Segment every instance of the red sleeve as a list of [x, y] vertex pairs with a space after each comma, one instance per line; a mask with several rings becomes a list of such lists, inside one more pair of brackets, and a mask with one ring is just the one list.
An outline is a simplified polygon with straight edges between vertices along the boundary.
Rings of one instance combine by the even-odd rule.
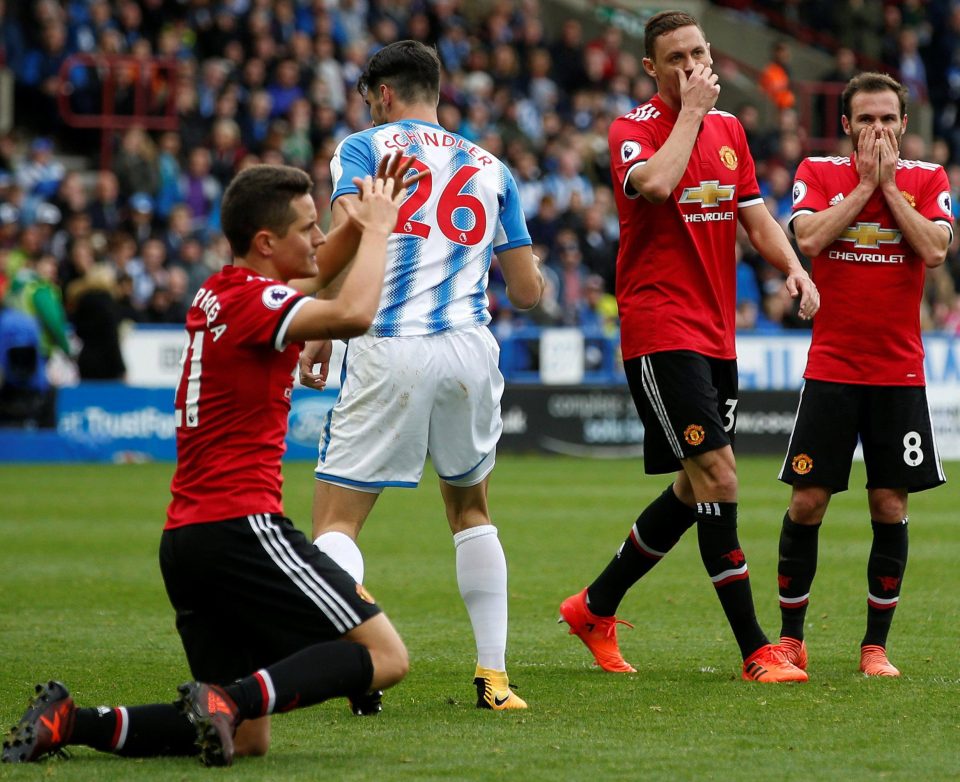
[[931, 173], [926, 179], [926, 187], [921, 195], [917, 208], [918, 212], [928, 220], [941, 222], [946, 221], [952, 225], [954, 221], [952, 212], [949, 180], [942, 166]]
[[[612, 123], [608, 136], [612, 172], [616, 185], [631, 198], [636, 197], [637, 193], [625, 191], [624, 186], [630, 172], [635, 166], [649, 160], [659, 148], [656, 144], [653, 123], [645, 120], [651, 117], [643, 112], [650, 104], [638, 108], [625, 117], [619, 117]], [[639, 119], [634, 119], [635, 114]]]
[[736, 133], [740, 150], [739, 154], [740, 162], [738, 169], [740, 180], [738, 185], [739, 201], [743, 202], [760, 197], [760, 188], [756, 178], [755, 164], [747, 142], [746, 135], [739, 121], [735, 119]]
[[230, 328], [235, 328], [240, 332], [234, 335], [237, 343], [272, 347], [278, 349], [282, 349], [276, 343], [281, 331], [285, 332], [289, 316], [298, 303], [305, 297], [293, 288], [273, 280], [255, 279], [248, 282], [244, 294], [237, 299], [235, 312], [230, 322]]
[[795, 177], [793, 191], [793, 205], [792, 209], [794, 216], [799, 212], [818, 212], [828, 208], [829, 204], [815, 167], [811, 163], [809, 159], [803, 159], [800, 164]]

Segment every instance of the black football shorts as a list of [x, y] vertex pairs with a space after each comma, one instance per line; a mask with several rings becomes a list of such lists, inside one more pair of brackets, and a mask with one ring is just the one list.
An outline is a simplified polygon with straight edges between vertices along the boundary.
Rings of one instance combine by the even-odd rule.
[[211, 523], [196, 524], [163, 531], [160, 547], [160, 565], [168, 595], [176, 613], [176, 624], [194, 679], [225, 685], [317, 643], [336, 639], [381, 611], [370, 596], [346, 572], [318, 549], [285, 516], [264, 514]]
[[836, 492], [847, 490], [853, 456], [859, 439], [862, 447], [867, 476], [867, 488], [905, 489], [914, 492], [931, 488], [946, 482], [934, 435], [925, 388], [914, 386], [872, 386], [807, 380], [802, 389], [795, 423], [779, 479], [788, 484], [822, 486]]
[[634, 402], [644, 427], [644, 468], [647, 475], [676, 472], [682, 469], [681, 460], [734, 444], [738, 396], [738, 374], [736, 361], [710, 358], [691, 351], [666, 351], [624, 361], [625, 372]]

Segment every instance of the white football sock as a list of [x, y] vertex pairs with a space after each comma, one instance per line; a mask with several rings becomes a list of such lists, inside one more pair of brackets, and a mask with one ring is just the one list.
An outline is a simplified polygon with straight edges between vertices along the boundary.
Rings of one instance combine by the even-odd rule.
[[458, 585], [472, 624], [477, 647], [478, 665], [498, 671], [505, 671], [505, 652], [507, 633], [507, 571], [504, 553], [497, 535], [497, 529], [491, 525], [484, 525], [464, 530], [453, 535], [453, 539], [456, 550], [456, 566]]
[[346, 534], [338, 531], [332, 531], [322, 534], [314, 540], [314, 544], [317, 548], [328, 556], [349, 574], [357, 583], [362, 584], [364, 575], [364, 564], [363, 557], [355, 541]]

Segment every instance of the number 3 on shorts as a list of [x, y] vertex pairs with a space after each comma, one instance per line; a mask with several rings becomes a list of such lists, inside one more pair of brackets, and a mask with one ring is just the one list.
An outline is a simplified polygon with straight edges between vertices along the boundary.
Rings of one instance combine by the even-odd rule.
[[725, 422], [724, 427], [724, 432], [730, 432], [733, 428], [735, 424], [735, 411], [738, 403], [738, 399], [727, 399], [725, 402], [727, 409], [724, 415]]
[[921, 439], [919, 434], [915, 431], [910, 431], [904, 435], [903, 440], [904, 451], [903, 456], [905, 462], [908, 466], [915, 467], [923, 463], [924, 455], [921, 446]]

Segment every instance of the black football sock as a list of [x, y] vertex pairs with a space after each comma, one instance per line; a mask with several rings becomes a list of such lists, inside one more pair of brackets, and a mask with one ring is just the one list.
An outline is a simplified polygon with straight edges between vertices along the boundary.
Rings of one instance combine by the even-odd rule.
[[786, 513], [783, 520], [779, 544], [778, 581], [779, 601], [782, 621], [781, 636], [786, 636], [800, 640], [804, 639], [804, 623], [809, 601], [811, 586], [817, 569], [819, 525], [803, 525], [793, 522]]
[[242, 718], [249, 719], [312, 705], [331, 698], [370, 690], [373, 674], [373, 666], [369, 651], [365, 646], [350, 641], [336, 640], [311, 646], [224, 688], [237, 705]]
[[769, 641], [758, 624], [755, 613], [746, 560], [737, 537], [737, 503], [721, 502], [703, 502], [696, 505], [696, 518], [701, 558], [713, 584], [744, 659]]
[[885, 524], [872, 521], [873, 541], [867, 568], [868, 591], [867, 630], [861, 645], [877, 645], [885, 647], [890, 627], [899, 598], [908, 552], [908, 525], [906, 518], [897, 524]]
[[590, 611], [600, 616], [612, 616], [628, 590], [666, 555], [695, 521], [695, 512], [676, 497], [672, 484], [641, 513], [628, 536], [606, 568], [588, 588], [587, 599]]
[[82, 744], [98, 750], [129, 757], [175, 756], [195, 755], [199, 751], [195, 743], [197, 736], [196, 729], [174, 704], [153, 704], [133, 707], [119, 707], [79, 708], [76, 713], [76, 719], [70, 744]]

